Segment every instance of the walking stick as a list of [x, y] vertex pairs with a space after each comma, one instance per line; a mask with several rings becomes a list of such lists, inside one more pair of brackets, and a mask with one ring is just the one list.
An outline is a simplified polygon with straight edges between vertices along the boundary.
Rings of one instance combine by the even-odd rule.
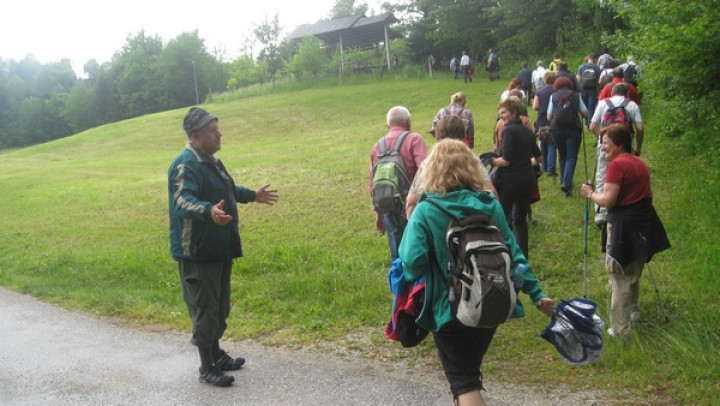
[[649, 275], [651, 280], [661, 308], [663, 312], [665, 318], [665, 322], [668, 323], [669, 321], [668, 315], [666, 309], [661, 300], [658, 288], [654, 277], [650, 267], [649, 263], [646, 263]]
[[[588, 255], [589, 213], [589, 209], [590, 199], [586, 198], [585, 202], [584, 223], [584, 258], [583, 281], [583, 298], [587, 298], [588, 272]], [[586, 179], [589, 175], [588, 170], [587, 155], [587, 151], [585, 137], [585, 127], [583, 126], [582, 136], [582, 140], [585, 165], [585, 171]]]

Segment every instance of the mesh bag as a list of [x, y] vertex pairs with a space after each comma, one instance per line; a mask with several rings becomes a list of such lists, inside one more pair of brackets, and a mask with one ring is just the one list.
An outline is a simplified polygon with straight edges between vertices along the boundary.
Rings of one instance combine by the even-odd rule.
[[604, 326], [603, 320], [595, 313], [596, 303], [585, 299], [575, 298], [569, 301], [563, 301], [556, 308], [550, 323], [541, 334], [542, 338], [553, 344], [564, 361], [572, 365], [584, 365], [596, 361], [602, 353], [603, 340], [602, 333]]

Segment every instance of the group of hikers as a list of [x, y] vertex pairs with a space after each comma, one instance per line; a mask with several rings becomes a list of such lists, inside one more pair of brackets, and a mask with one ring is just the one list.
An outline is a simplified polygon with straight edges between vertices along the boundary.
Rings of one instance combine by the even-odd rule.
[[[606, 231], [606, 266], [611, 286], [610, 337], [627, 338], [632, 321], [639, 319], [638, 282], [644, 265], [658, 252], [670, 247], [664, 228], [653, 207], [649, 171], [640, 157], [643, 129], [639, 108], [640, 94], [625, 74], [630, 70], [638, 79], [643, 74], [631, 58], [621, 65], [605, 52], [598, 58], [590, 54], [574, 75], [567, 70], [567, 64], [557, 56], [546, 71], [541, 60], [527, 82], [527, 63], [500, 97], [492, 151], [478, 157], [473, 151], [476, 139], [474, 118], [463, 92], [452, 94], [449, 106], [440, 108], [433, 120], [431, 133], [438, 140], [430, 151], [421, 135], [411, 130], [411, 114], [405, 106], [393, 106], [386, 114], [388, 133], [371, 148], [369, 175], [370, 190], [376, 214], [376, 229], [387, 236], [393, 266], [399, 267], [406, 283], [423, 283], [422, 307], [411, 324], [431, 333], [455, 402], [460, 405], [483, 405], [481, 363], [499, 324], [508, 318], [525, 316], [525, 309], [515, 293], [523, 291], [535, 307], [549, 317], [556, 316], [556, 303], [542, 289], [529, 264], [528, 223], [531, 202], [537, 198], [537, 179], [541, 174], [556, 175], [554, 153], [557, 149], [562, 192], [571, 197], [577, 153], [585, 127], [598, 137], [596, 178], [584, 184], [579, 192], [586, 199], [586, 219], [589, 200], [598, 207], [595, 223]], [[192, 324], [192, 344], [198, 348], [200, 381], [219, 387], [232, 385], [234, 377], [226, 372], [241, 369], [246, 359], [229, 355], [220, 345], [230, 310], [232, 261], [243, 255], [237, 204], [258, 203], [272, 205], [278, 201], [278, 192], [267, 184], [254, 190], [236, 184], [231, 174], [215, 155], [221, 148], [219, 118], [199, 107], [192, 107], [181, 122], [188, 142], [167, 170], [171, 256], [177, 261], [183, 296]], [[475, 313], [491, 314], [497, 309], [460, 306], [481, 288], [503, 294], [474, 297], [480, 306], [489, 299], [504, 305], [502, 314], [491, 322]], [[458, 269], [478, 271], [490, 259], [500, 258], [491, 280], [482, 272], [474, 286], [457, 273]], [[494, 50], [490, 50], [487, 71], [496, 73], [500, 63]], [[539, 118], [531, 125], [527, 110], [531, 100]], [[600, 86], [606, 75], [612, 75], [607, 85]]]
[[[632, 322], [639, 321], [639, 279], [644, 266], [654, 254], [670, 247], [663, 225], [653, 207], [649, 171], [641, 157], [643, 128], [639, 105], [641, 98], [636, 86], [642, 72], [631, 56], [621, 64], [605, 48], [600, 56], [589, 54], [574, 74], [569, 71], [566, 63], [556, 53], [547, 70], [541, 60], [531, 72], [526, 62], [500, 98], [496, 125], [493, 134], [493, 151], [477, 156], [473, 151], [477, 140], [473, 115], [466, 107], [467, 99], [462, 92], [452, 94], [449, 106], [440, 109], [433, 120], [431, 133], [438, 142], [429, 151], [421, 135], [411, 131], [411, 116], [407, 108], [397, 105], [388, 111], [386, 121], [389, 132], [372, 147], [370, 159], [370, 192], [375, 207], [377, 231], [387, 235], [393, 266], [400, 266], [407, 284], [423, 280], [425, 292], [415, 323], [432, 334], [456, 405], [483, 405], [481, 363], [498, 325], [470, 326], [459, 321], [451, 268], [450, 222], [480, 215], [500, 231], [510, 259], [512, 270], [522, 269], [523, 276], [515, 285], [515, 290], [525, 292], [539, 310], [549, 316], [554, 315], [555, 301], [544, 294], [529, 265], [528, 223], [531, 202], [539, 200], [538, 179], [542, 174], [559, 178], [561, 191], [569, 198], [573, 195], [575, 166], [585, 130], [591, 131], [597, 138], [594, 178], [581, 185], [580, 195], [595, 206], [595, 224], [601, 229], [611, 296], [609, 337], [627, 339]], [[396, 167], [401, 166], [397, 190], [389, 192], [377, 175], [394, 153]], [[524, 309], [518, 297], [510, 316], [523, 317]], [[526, 110], [530, 105], [539, 114], [532, 124]], [[467, 64], [459, 61], [460, 71], [465, 77]], [[383, 195], [387, 201], [377, 203]]]
[[[455, 56], [452, 57], [449, 63], [450, 70], [453, 74], [454, 79], [458, 79], [462, 75], [464, 82], [471, 82], [475, 71], [475, 66], [468, 52], [462, 50], [460, 59]], [[499, 80], [500, 63], [500, 59], [494, 48], [489, 48], [485, 65], [485, 69], [489, 76], [490, 81]]]

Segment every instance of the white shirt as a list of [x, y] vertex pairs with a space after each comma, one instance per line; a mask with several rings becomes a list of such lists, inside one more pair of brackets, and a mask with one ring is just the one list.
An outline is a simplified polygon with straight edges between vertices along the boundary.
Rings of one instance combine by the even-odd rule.
[[[591, 120], [592, 123], [601, 124], [608, 107], [605, 100], [609, 100], [614, 107], [620, 106], [627, 97], [620, 95], [615, 95], [608, 99], [598, 101], [594, 114]], [[624, 108], [626, 115], [633, 124], [642, 123], [642, 119], [639, 106], [633, 101], [628, 99], [628, 103]], [[598, 143], [598, 148], [601, 146], [599, 141]]]
[[470, 64], [470, 57], [466, 54], [461, 57], [461, 63], [460, 61], [461, 66], [469, 66]]
[[533, 84], [535, 85], [535, 89], [540, 89], [545, 86], [544, 75], [545, 74], [547, 70], [546, 68], [542, 66], [538, 66], [532, 73], [531, 79]]

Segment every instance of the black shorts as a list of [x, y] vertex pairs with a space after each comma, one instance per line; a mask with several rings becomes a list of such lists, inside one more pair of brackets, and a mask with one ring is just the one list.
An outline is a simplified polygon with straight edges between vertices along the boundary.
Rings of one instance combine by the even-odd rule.
[[480, 369], [484, 355], [488, 348], [497, 328], [473, 328], [462, 325], [459, 321], [454, 320], [441, 328], [439, 332], [433, 334], [439, 357], [442, 363], [445, 375], [450, 385], [451, 391], [454, 397], [476, 390], [483, 390], [482, 377]]

